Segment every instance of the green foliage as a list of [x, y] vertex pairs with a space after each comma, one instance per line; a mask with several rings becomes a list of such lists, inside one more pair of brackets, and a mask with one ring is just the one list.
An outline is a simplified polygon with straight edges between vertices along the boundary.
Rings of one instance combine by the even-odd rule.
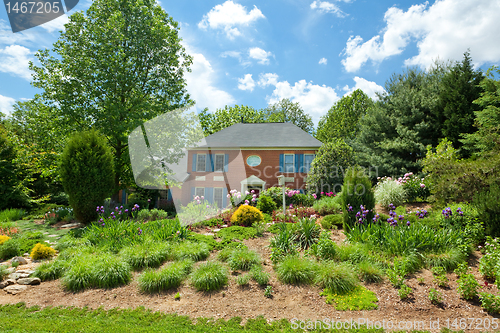
[[485, 233], [486, 235], [495, 236], [500, 236], [500, 208], [498, 204], [500, 201], [500, 185], [494, 184], [489, 187], [489, 189], [482, 192], [477, 193], [474, 197], [473, 203], [477, 208], [480, 218], [484, 223]]
[[66, 146], [61, 157], [60, 174], [65, 191], [69, 196], [69, 200], [76, 218], [83, 223], [89, 223], [97, 218], [96, 206], [101, 205], [105, 198], [110, 195], [113, 188], [114, 173], [113, 164], [113, 156], [105, 138], [101, 136], [95, 131], [89, 132], [81, 132], [76, 134], [71, 137]]
[[208, 245], [205, 243], [194, 243], [189, 241], [185, 241], [174, 247], [174, 254], [175, 258], [179, 260], [186, 259], [190, 259], [196, 262], [206, 259], [210, 253]]
[[[259, 198], [263, 196], [272, 198], [272, 199], [275, 203], [277, 208], [282, 207], [283, 195], [283, 190], [281, 186], [273, 186], [263, 191], [262, 192], [259, 196]], [[285, 197], [285, 202], [288, 206], [291, 202], [289, 201], [291, 200], [286, 194]], [[285, 187], [285, 193], [286, 193], [292, 190], [291, 189], [287, 187]]]
[[377, 305], [378, 299], [375, 293], [360, 285], [358, 285], [355, 289], [351, 291], [346, 294], [337, 294], [327, 289], [320, 293], [320, 296], [326, 296], [326, 303], [334, 305], [336, 310], [341, 311], [349, 311], [372, 310], [377, 309]]
[[479, 298], [481, 302], [481, 305], [488, 313], [493, 314], [499, 314], [500, 312], [500, 296], [484, 292], [480, 292], [479, 294]]
[[405, 203], [407, 197], [406, 192], [402, 184], [397, 183], [395, 180], [389, 179], [387, 178], [378, 183], [374, 189], [375, 201], [379, 204], [384, 207], [388, 207], [391, 203], [396, 206], [399, 206]]
[[225, 244], [231, 240], [227, 239], [226, 240], [222, 242], [218, 242], [212, 235], [206, 235], [200, 234], [193, 232], [189, 232], [187, 239], [188, 240], [199, 243], [204, 243], [208, 246], [210, 251], [223, 248]]
[[100, 288], [112, 288], [127, 284], [131, 279], [132, 276], [130, 270], [131, 269], [129, 265], [119, 257], [109, 254], [100, 254], [97, 259], [92, 268], [92, 286]]
[[387, 277], [389, 281], [394, 288], [399, 288], [404, 284], [405, 278], [404, 273], [400, 272], [393, 268], [389, 268], [386, 272]]
[[256, 207], [262, 212], [268, 214], [272, 214], [273, 211], [277, 209], [277, 205], [273, 199], [269, 196], [264, 195], [260, 195], [258, 199]]
[[228, 272], [226, 268], [221, 264], [217, 262], [205, 262], [198, 266], [191, 275], [191, 283], [197, 290], [202, 291], [207, 291], [218, 290], [227, 284], [228, 278]]
[[336, 294], [345, 294], [355, 289], [359, 285], [359, 281], [353, 269], [350, 265], [344, 263], [326, 262], [318, 266], [315, 279], [315, 283], [319, 284], [321, 288], [326, 288]]
[[[360, 167], [354, 167], [348, 169], [345, 176], [341, 194], [341, 198], [344, 221], [344, 229], [346, 232], [358, 224], [358, 219], [355, 214], [359, 211], [361, 205], [365, 207], [365, 209], [369, 211], [366, 216], [366, 220], [371, 222], [373, 215], [373, 210], [375, 206], [375, 197], [371, 186], [371, 182], [366, 174], [364, 169]], [[349, 210], [349, 206], [353, 208]]]
[[0, 222], [7, 222], [20, 220], [25, 215], [25, 211], [23, 209], [9, 208], [11, 209], [6, 209], [0, 212]]
[[272, 294], [273, 290], [272, 285], [271, 287], [270, 285], [266, 287], [264, 291], [264, 296], [267, 298], [272, 298]]
[[19, 242], [19, 244], [20, 254], [29, 253], [30, 253], [34, 246], [38, 243], [43, 243], [44, 241], [44, 236], [42, 232], [41, 231], [37, 231], [35, 232], [26, 232], [22, 233], [20, 237], [17, 238]]
[[336, 256], [335, 254], [336, 259], [343, 262], [346, 261], [356, 264], [365, 260], [369, 258], [368, 248], [365, 244], [359, 243], [347, 243], [336, 248]]
[[270, 257], [274, 264], [278, 263], [280, 261], [285, 257], [289, 255], [295, 255], [297, 252], [297, 247], [295, 242], [296, 236], [293, 228], [289, 228], [286, 223], [278, 223], [279, 232], [270, 241], [271, 255]]
[[313, 207], [315, 211], [322, 215], [337, 214], [341, 212], [341, 202], [340, 195], [337, 195], [333, 196], [324, 196], [322, 197], [318, 200], [314, 202]]
[[312, 283], [315, 277], [316, 273], [316, 265], [310, 260], [305, 258], [301, 258], [297, 256], [286, 256], [282, 261], [277, 264], [276, 269], [276, 274], [278, 279], [282, 282], [286, 284], [308, 284]]
[[34, 260], [47, 259], [52, 257], [56, 254], [56, 250], [55, 250], [51, 247], [41, 243], [37, 243], [33, 248], [30, 254], [30, 257]]
[[159, 270], [147, 269], [138, 277], [138, 281], [139, 289], [143, 292], [151, 293], [165, 291], [179, 287], [190, 272], [193, 264], [191, 260], [187, 259], [179, 262], [174, 262]]
[[338, 227], [343, 225], [343, 218], [342, 214], [336, 214], [334, 215], [327, 215], [322, 218], [320, 222], [322, 227], [325, 229], [333, 229], [331, 228], [337, 229]]
[[464, 274], [460, 276], [460, 277], [457, 281], [458, 286], [457, 289], [457, 293], [463, 298], [467, 300], [471, 300], [477, 296], [477, 289], [479, 286], [479, 284], [473, 274]]
[[251, 278], [250, 274], [242, 274], [238, 276], [236, 282], [237, 280], [237, 284], [241, 286], [245, 286], [248, 285]]
[[0, 259], [5, 260], [7, 260], [15, 256], [21, 255], [20, 242], [16, 239], [11, 238], [5, 242], [1, 245], [0, 246]]
[[64, 272], [67, 268], [67, 263], [63, 261], [59, 260], [44, 262], [37, 266], [35, 270], [34, 276], [40, 278], [42, 282], [46, 281], [59, 279], [63, 276]]
[[360, 262], [357, 266], [358, 275], [362, 281], [370, 283], [378, 283], [382, 281], [384, 276], [382, 269], [381, 269], [375, 264], [371, 262], [365, 260], [365, 261]]
[[333, 260], [336, 256], [338, 247], [332, 239], [330, 233], [327, 231], [322, 231], [319, 238], [318, 243], [312, 246], [310, 250], [312, 254], [319, 258], [323, 260]]
[[269, 105], [264, 111], [267, 117], [267, 121], [272, 122], [279, 122], [292, 123], [294, 124], [306, 132], [313, 134], [314, 128], [314, 124], [310, 115], [303, 110], [298, 102], [292, 102], [287, 98], [283, 98], [278, 102], [274, 104]]
[[85, 238], [76, 238], [68, 234], [67, 234], [62, 237], [59, 240], [55, 246], [55, 250], [62, 251], [68, 248], [73, 247], [90, 246], [91, 244], [89, 240]]
[[158, 267], [168, 259], [173, 250], [173, 246], [169, 244], [160, 242], [146, 242], [144, 243], [127, 246], [122, 249], [119, 254], [134, 270], [140, 270], [144, 268], [154, 268]]
[[160, 220], [168, 218], [168, 214], [166, 211], [160, 210], [155, 208], [155, 209], [150, 210], [146, 209], [141, 209], [137, 214], [136, 219], [140, 221], [149, 221]]
[[317, 243], [320, 233], [320, 229], [316, 222], [316, 218], [303, 218], [297, 223], [296, 232], [296, 236], [295, 240], [300, 248], [305, 249], [309, 248], [313, 244]]
[[491, 237], [487, 237], [484, 248], [485, 253], [479, 261], [479, 272], [487, 279], [495, 279], [497, 276], [497, 265], [500, 261], [500, 239], [498, 238], [492, 239]]
[[238, 240], [242, 241], [246, 239], [253, 238], [255, 237], [257, 233], [255, 228], [251, 227], [233, 226], [225, 228], [223, 228], [217, 232], [217, 236], [223, 239], [234, 240]]
[[1, 282], [4, 278], [4, 277], [8, 275], [7, 266], [8, 265], [0, 265], [0, 280]]
[[307, 185], [308, 193], [318, 195], [322, 192], [333, 192], [334, 194], [339, 192], [344, 180], [344, 174], [348, 167], [353, 165], [354, 154], [352, 148], [341, 139], [337, 139], [331, 142], [324, 143], [320, 148], [311, 164], [311, 168], [308, 173], [307, 178]]
[[431, 268], [431, 270], [433, 274], [433, 282], [439, 286], [440, 287], [447, 287], [448, 285], [448, 279], [446, 275], [446, 270], [444, 267], [436, 266]]
[[264, 216], [260, 210], [252, 206], [248, 205], [241, 205], [234, 213], [231, 218], [231, 222], [239, 226], [247, 227], [251, 227], [253, 223], [260, 222], [264, 220]]
[[252, 277], [260, 286], [264, 286], [268, 284], [270, 278], [270, 274], [266, 272], [262, 269], [262, 266], [254, 265], [250, 271], [251, 278]]
[[407, 299], [409, 295], [413, 292], [412, 288], [405, 284], [402, 284], [399, 290], [398, 289], [398, 294], [401, 300]]
[[431, 302], [432, 303], [436, 305], [442, 303], [442, 296], [441, 292], [440, 292], [434, 288], [430, 288], [428, 297]]
[[416, 202], [420, 199], [421, 200], [426, 201], [430, 195], [430, 190], [432, 186], [428, 177], [421, 178], [411, 172], [404, 175], [404, 177], [400, 178], [403, 187], [406, 193], [408, 203], [409, 202]]
[[236, 249], [232, 251], [227, 260], [229, 266], [233, 271], [240, 270], [247, 271], [251, 269], [254, 265], [259, 265], [261, 261], [259, 255], [255, 251], [251, 251], [247, 249]]
[[460, 264], [465, 262], [467, 258], [466, 254], [459, 249], [455, 248], [451, 248], [442, 253], [436, 254], [431, 253], [426, 255], [425, 262], [428, 267], [434, 267], [439, 266], [444, 268], [448, 272], [452, 271]]

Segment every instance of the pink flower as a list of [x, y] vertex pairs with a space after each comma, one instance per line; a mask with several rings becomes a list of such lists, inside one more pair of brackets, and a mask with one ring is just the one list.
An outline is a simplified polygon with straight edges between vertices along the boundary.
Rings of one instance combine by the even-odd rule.
[[425, 188], [425, 184], [421, 183], [420, 186], [421, 188]]

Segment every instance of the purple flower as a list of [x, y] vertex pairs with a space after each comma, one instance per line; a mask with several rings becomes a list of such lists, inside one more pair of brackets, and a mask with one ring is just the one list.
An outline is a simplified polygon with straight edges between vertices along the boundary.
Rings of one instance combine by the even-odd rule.
[[138, 228], [138, 235], [141, 235], [142, 233], [142, 229]]
[[348, 211], [349, 212], [351, 212], [353, 209], [353, 207], [349, 204], [347, 205]]
[[148, 201], [149, 204], [151, 201], [151, 199], [146, 200]]
[[410, 226], [411, 222], [410, 224], [410, 221], [408, 221], [406, 222], [407, 226]]
[[398, 218], [400, 221], [404, 219], [404, 216], [403, 215], [399, 215]]
[[120, 216], [122, 213], [121, 209], [118, 213]]
[[421, 183], [420, 186], [421, 188], [425, 188], [425, 184]]
[[115, 207], [115, 211], [118, 211], [118, 207]]
[[123, 206], [120, 206], [120, 210], [123, 209]]
[[128, 213], [130, 211], [127, 209], [125, 209], [125, 213]]

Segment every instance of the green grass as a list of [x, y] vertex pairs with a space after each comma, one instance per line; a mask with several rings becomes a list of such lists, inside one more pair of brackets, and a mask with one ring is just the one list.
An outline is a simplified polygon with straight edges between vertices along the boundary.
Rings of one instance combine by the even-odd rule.
[[334, 305], [335, 309], [339, 311], [349, 311], [370, 310], [377, 309], [378, 305], [376, 303], [378, 299], [375, 293], [371, 291], [360, 285], [353, 290], [346, 294], [339, 294], [335, 293], [330, 290], [326, 289], [319, 294], [322, 296], [326, 296], [326, 303]]
[[205, 259], [209, 256], [210, 252], [209, 247], [206, 243], [197, 243], [189, 241], [185, 241], [174, 246], [174, 254], [175, 258], [179, 260], [186, 259], [190, 259], [194, 261], [200, 261]]
[[365, 244], [359, 243], [348, 243], [341, 246], [336, 247], [335, 259], [343, 262], [348, 261], [355, 264], [369, 259], [369, 252], [368, 248]]
[[365, 282], [372, 283], [378, 283], [382, 281], [384, 276], [383, 270], [375, 264], [371, 262], [365, 261], [358, 263], [357, 268], [358, 274], [361, 280]]
[[145, 242], [145, 243], [128, 246], [122, 249], [119, 254], [134, 270], [140, 270], [144, 268], [157, 268], [172, 256], [172, 245], [167, 243], [159, 242]]
[[460, 263], [464, 263], [467, 258], [465, 254], [458, 249], [454, 248], [439, 254], [428, 254], [425, 258], [425, 262], [427, 267], [438, 267], [436, 266], [444, 267], [447, 272], [453, 271]]
[[207, 291], [218, 290], [227, 284], [228, 278], [228, 271], [225, 266], [218, 262], [212, 261], [202, 263], [195, 269], [191, 275], [191, 283], [197, 290], [202, 291]]
[[0, 265], [0, 280], [1, 282], [4, 278], [4, 277], [8, 275], [7, 269], [7, 265]]
[[151, 293], [156, 292], [166, 291], [180, 286], [190, 272], [193, 262], [186, 258], [185, 260], [171, 263], [165, 267], [159, 270], [149, 269], [146, 270], [139, 276], [138, 281], [139, 289], [143, 292]]
[[204, 243], [209, 246], [209, 251], [222, 249], [226, 243], [227, 242], [218, 242], [214, 237], [214, 236], [198, 234], [199, 233], [190, 232], [188, 235], [187, 240], [192, 241], [198, 243]]
[[243, 286], [244, 286], [248, 285], [251, 278], [250, 274], [242, 274], [238, 276], [236, 280], [238, 285]]
[[314, 202], [313, 208], [316, 211], [321, 215], [325, 215], [336, 214], [340, 212], [341, 212], [341, 207], [340, 196], [338, 195], [334, 197], [331, 197], [325, 196]]
[[7, 209], [0, 212], [0, 222], [11, 222], [19, 220], [21, 220], [23, 216], [24, 216], [26, 212], [24, 210], [11, 208], [12, 209]]
[[110, 254], [102, 254], [98, 256], [92, 268], [93, 286], [100, 288], [112, 288], [127, 284], [131, 281], [131, 268], [129, 264], [117, 256]]
[[286, 284], [308, 284], [312, 283], [315, 277], [316, 271], [316, 266], [314, 262], [310, 260], [305, 258], [301, 258], [297, 256], [286, 256], [281, 262], [277, 264], [276, 268], [276, 272], [278, 279], [282, 282]]
[[251, 269], [250, 273], [251, 277], [261, 286], [264, 286], [268, 284], [270, 276], [269, 273], [265, 272], [260, 266], [255, 266]]
[[244, 241], [242, 240], [253, 238], [257, 236], [257, 230], [253, 227], [231, 226], [232, 227], [223, 228], [219, 231], [217, 232], [217, 236], [223, 239], [233, 240], [237, 240]]
[[342, 263], [329, 262], [320, 264], [318, 267], [315, 282], [323, 288], [327, 288], [332, 292], [336, 294], [345, 294], [355, 289], [359, 285], [359, 281], [352, 267], [348, 264]]
[[66, 262], [59, 260], [51, 261], [42, 263], [36, 267], [35, 271], [34, 276], [40, 278], [42, 282], [44, 281], [55, 280], [61, 278], [68, 266]]
[[240, 270], [246, 271], [251, 270], [252, 266], [259, 265], [261, 261], [260, 257], [255, 251], [251, 251], [247, 249], [238, 249], [233, 251], [232, 251], [227, 260], [228, 265], [233, 271]]

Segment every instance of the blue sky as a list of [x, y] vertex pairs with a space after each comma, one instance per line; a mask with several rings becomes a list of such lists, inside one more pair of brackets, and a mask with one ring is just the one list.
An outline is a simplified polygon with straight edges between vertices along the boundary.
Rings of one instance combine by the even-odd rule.
[[[464, 52], [469, 48], [475, 65], [484, 69], [500, 63], [500, 0], [444, 0], [427, 2], [372, 0], [275, 0], [271, 1], [251, 0], [230, 0], [226, 1], [196, 0], [168, 1], [158, 1], [169, 15], [181, 24], [180, 34], [186, 49], [194, 58], [192, 72], [187, 75], [188, 90], [195, 101], [197, 110], [207, 107], [212, 111], [225, 106], [237, 104], [263, 108], [284, 98], [300, 103], [303, 109], [317, 122], [339, 98], [358, 88], [374, 98], [377, 91], [382, 91], [386, 81], [394, 72], [400, 72], [409, 65], [427, 68], [436, 60], [461, 60]], [[15, 101], [30, 99], [39, 91], [31, 86], [28, 64], [38, 49], [51, 48], [68, 17], [63, 16], [42, 26], [14, 34], [10, 29], [5, 7], [0, 9], [0, 111], [8, 115]], [[88, 9], [91, 1], [82, 0], [70, 13]]]

